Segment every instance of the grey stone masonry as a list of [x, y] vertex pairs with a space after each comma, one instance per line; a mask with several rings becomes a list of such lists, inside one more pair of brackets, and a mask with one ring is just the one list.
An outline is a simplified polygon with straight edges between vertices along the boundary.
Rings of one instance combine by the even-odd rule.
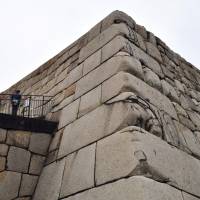
[[137, 24], [131, 17], [120, 11], [114, 11], [79, 39], [9, 89], [4, 93], [10, 93], [19, 88], [23, 94], [30, 94], [53, 95], [54, 105], [45, 118], [51, 121], [57, 121], [59, 125], [56, 131], [52, 135], [15, 130], [8, 130], [0, 129], [0, 200], [134, 200], [200, 200], [200, 71], [172, 50], [161, 40], [142, 26]]

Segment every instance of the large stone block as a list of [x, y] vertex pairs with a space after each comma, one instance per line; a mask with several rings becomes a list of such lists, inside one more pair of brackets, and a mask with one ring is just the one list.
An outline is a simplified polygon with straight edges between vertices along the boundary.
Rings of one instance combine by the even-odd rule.
[[[62, 157], [78, 149], [100, 139], [120, 129], [129, 125], [136, 125], [143, 115], [145, 111], [140, 107], [136, 107], [131, 103], [125, 103], [121, 101], [115, 103], [111, 103], [110, 105], [103, 105], [97, 108], [86, 115], [85, 115], [66, 127], [65, 128], [63, 134], [59, 151], [59, 157]], [[144, 121], [145, 124], [145, 118]]]
[[69, 74], [65, 78], [62, 84], [63, 84], [63, 89], [68, 87], [74, 83], [82, 77], [83, 69], [83, 64], [81, 64], [76, 67], [76, 68], [69, 72]]
[[29, 173], [37, 175], [41, 175], [40, 174], [45, 162], [45, 157], [38, 155], [32, 155], [29, 169]]
[[39, 176], [34, 176], [26, 174], [23, 174], [22, 176], [22, 180], [20, 189], [19, 194], [21, 196], [31, 196], [33, 193], [35, 189], [37, 183], [38, 177]]
[[0, 172], [5, 170], [6, 162], [6, 158], [4, 157], [0, 157]]
[[113, 75], [120, 71], [126, 71], [133, 74], [138, 75], [140, 78], [142, 75], [142, 67], [139, 61], [129, 56], [116, 56], [114, 57], [113, 57], [106, 62], [104, 63], [96, 69], [91, 72], [78, 81], [76, 87], [75, 98], [77, 98], [79, 97], [90, 90], [94, 88]]
[[10, 145], [24, 148], [27, 148], [29, 144], [30, 138], [30, 132], [22, 131], [8, 131], [7, 134], [7, 139], [6, 143]]
[[53, 163], [49, 165], [44, 168], [38, 182], [33, 198], [33, 200], [57, 200], [59, 196], [59, 193], [61, 185], [63, 172], [65, 164], [65, 160], [63, 158], [63, 160], [56, 162]]
[[101, 85], [96, 88], [95, 88], [81, 97], [80, 105], [79, 109], [79, 113], [78, 115], [79, 117], [82, 116], [87, 113], [99, 106], [101, 103]]
[[6, 138], [6, 136], [7, 130], [5, 129], [1, 129], [0, 127], [0, 142], [5, 142]]
[[79, 59], [79, 63], [80, 63], [92, 54], [98, 50], [102, 47], [112, 39], [116, 36], [118, 35], [122, 35], [130, 33], [128, 28], [125, 24], [121, 23], [122, 24], [114, 24], [107, 29], [105, 30], [99, 35], [91, 41], [84, 47], [81, 49]]
[[27, 173], [28, 171], [29, 164], [31, 155], [29, 151], [16, 147], [11, 146], [8, 153], [7, 162], [7, 166], [8, 170], [19, 172]]
[[124, 36], [119, 35], [114, 38], [102, 48], [102, 55], [101, 62], [104, 62], [105, 61], [114, 55], [121, 50], [123, 50], [126, 46], [126, 45], [128, 42], [128, 40], [123, 37]]
[[77, 99], [77, 100], [73, 102], [67, 106], [62, 110], [60, 119], [58, 127], [58, 129], [62, 128], [70, 123], [75, 120], [78, 116], [78, 112], [80, 101], [80, 99]]
[[99, 65], [100, 65], [101, 61], [101, 50], [100, 50], [96, 52], [89, 57], [84, 61], [83, 68], [83, 75], [87, 74], [89, 72], [95, 68]]
[[200, 161], [186, 153], [171, 146], [167, 143], [159, 138], [145, 131], [138, 131], [133, 127], [127, 127], [127, 128], [102, 140], [97, 143], [97, 146], [96, 181], [97, 184], [101, 184], [115, 180], [123, 177], [127, 177], [131, 176], [140, 175], [146, 176], [158, 181], [167, 183], [167, 184], [171, 185], [200, 197], [199, 187], [200, 181]]
[[180, 191], [174, 188], [169, 186], [166, 184], [160, 183], [153, 180], [142, 177], [136, 176], [137, 177], [132, 177], [127, 179], [123, 179], [116, 182], [104, 185], [100, 187], [89, 190], [71, 197], [63, 199], [66, 200], [119, 200], [134, 200], [132, 199], [141, 200], [159, 200], [163, 199], [172, 200], [176, 199], [177, 200], [182, 200], [182, 196]]
[[46, 155], [48, 148], [50, 144], [51, 139], [51, 135], [42, 133], [32, 133], [30, 141], [29, 150], [32, 152], [43, 155]]
[[5, 171], [0, 173], [0, 199], [3, 200], [11, 200], [17, 197], [20, 185], [21, 174], [19, 173], [9, 171]]
[[146, 42], [147, 49], [147, 53], [153, 57], [160, 62], [162, 62], [162, 60], [161, 55], [159, 51], [152, 43], [148, 42]]
[[0, 144], [0, 156], [7, 156], [8, 150], [8, 145], [4, 144]]
[[95, 156], [95, 152], [96, 144], [94, 144], [84, 148], [79, 151], [69, 155], [66, 159], [66, 166], [64, 172], [60, 196], [61, 198], [86, 189], [94, 187], [94, 174]]
[[199, 140], [192, 131], [180, 123], [176, 121], [174, 121], [174, 123], [176, 127], [179, 134], [181, 134], [184, 139], [185, 143], [184, 141], [184, 146], [186, 150], [186, 151], [190, 152], [190, 153], [195, 155], [200, 158], [200, 142]]
[[151, 69], [157, 74], [161, 77], [165, 77], [164, 76], [162, 72], [161, 68], [158, 62], [142, 50], [135, 45], [135, 44], [128, 42], [126, 46], [127, 51], [136, 58], [140, 60], [144, 65]]
[[145, 99], [157, 107], [159, 108], [157, 109], [163, 110], [169, 114], [171, 116], [176, 119], [177, 119], [177, 115], [175, 110], [171, 102], [167, 97], [162, 94], [157, 90], [151, 87], [143, 81], [132, 75], [128, 73], [123, 72], [119, 72], [119, 73], [109, 79], [102, 84], [102, 102], [104, 102], [119, 94], [119, 93], [127, 91], [132, 92]]

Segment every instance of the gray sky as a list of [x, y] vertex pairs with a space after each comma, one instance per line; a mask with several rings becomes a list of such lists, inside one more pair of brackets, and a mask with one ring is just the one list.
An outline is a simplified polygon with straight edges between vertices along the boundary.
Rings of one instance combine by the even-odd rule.
[[146, 27], [150, 31], [160, 38], [173, 50], [178, 53], [194, 65], [200, 68], [200, 60], [198, 55], [200, 51], [200, 14], [199, 10], [200, 6], [200, 0], [122, 0], [69, 0], [0, 0], [0, 91], [3, 91], [48, 60], [81, 36], [112, 11], [117, 10], [123, 11], [130, 15], [137, 23]]

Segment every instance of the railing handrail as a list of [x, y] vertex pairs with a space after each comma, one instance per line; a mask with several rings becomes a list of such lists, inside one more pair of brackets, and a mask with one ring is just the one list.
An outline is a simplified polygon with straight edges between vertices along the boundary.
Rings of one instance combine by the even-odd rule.
[[[36, 97], [40, 97], [38, 96], [44, 97], [42, 96], [46, 97], [50, 97], [52, 98], [55, 96], [41, 95], [31, 95], [25, 94], [27, 95], [23, 94], [19, 94], [22, 96], [26, 96], [31, 97], [29, 96], [34, 97], [35, 96]], [[1, 95], [6, 96], [10, 96], [14, 94], [6, 93], [0, 93], [0, 97]]]
[[[52, 107], [54, 102], [54, 96], [36, 95], [31, 95], [25, 94], [27, 95], [19, 94], [21, 95], [21, 99], [19, 104], [17, 107], [17, 115], [27, 116], [32, 118], [34, 117], [38, 117], [45, 116], [49, 111]], [[11, 98], [13, 94], [6, 93], [2, 93], [1, 95], [0, 93], [0, 113], [9, 114], [13, 113], [13, 111], [11, 110], [15, 109], [12, 103], [12, 98]], [[27, 104], [26, 105], [26, 100], [28, 100]]]

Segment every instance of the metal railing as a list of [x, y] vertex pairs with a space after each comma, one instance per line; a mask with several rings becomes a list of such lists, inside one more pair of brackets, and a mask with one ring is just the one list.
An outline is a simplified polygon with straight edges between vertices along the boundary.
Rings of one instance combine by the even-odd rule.
[[[19, 105], [17, 109], [17, 116], [21, 116], [31, 118], [37, 118], [45, 116], [51, 109], [53, 105], [53, 97], [51, 96], [32, 95], [21, 95], [21, 99]], [[13, 94], [0, 94], [0, 113], [13, 115], [12, 114], [13, 107], [11, 101], [11, 95]]]

